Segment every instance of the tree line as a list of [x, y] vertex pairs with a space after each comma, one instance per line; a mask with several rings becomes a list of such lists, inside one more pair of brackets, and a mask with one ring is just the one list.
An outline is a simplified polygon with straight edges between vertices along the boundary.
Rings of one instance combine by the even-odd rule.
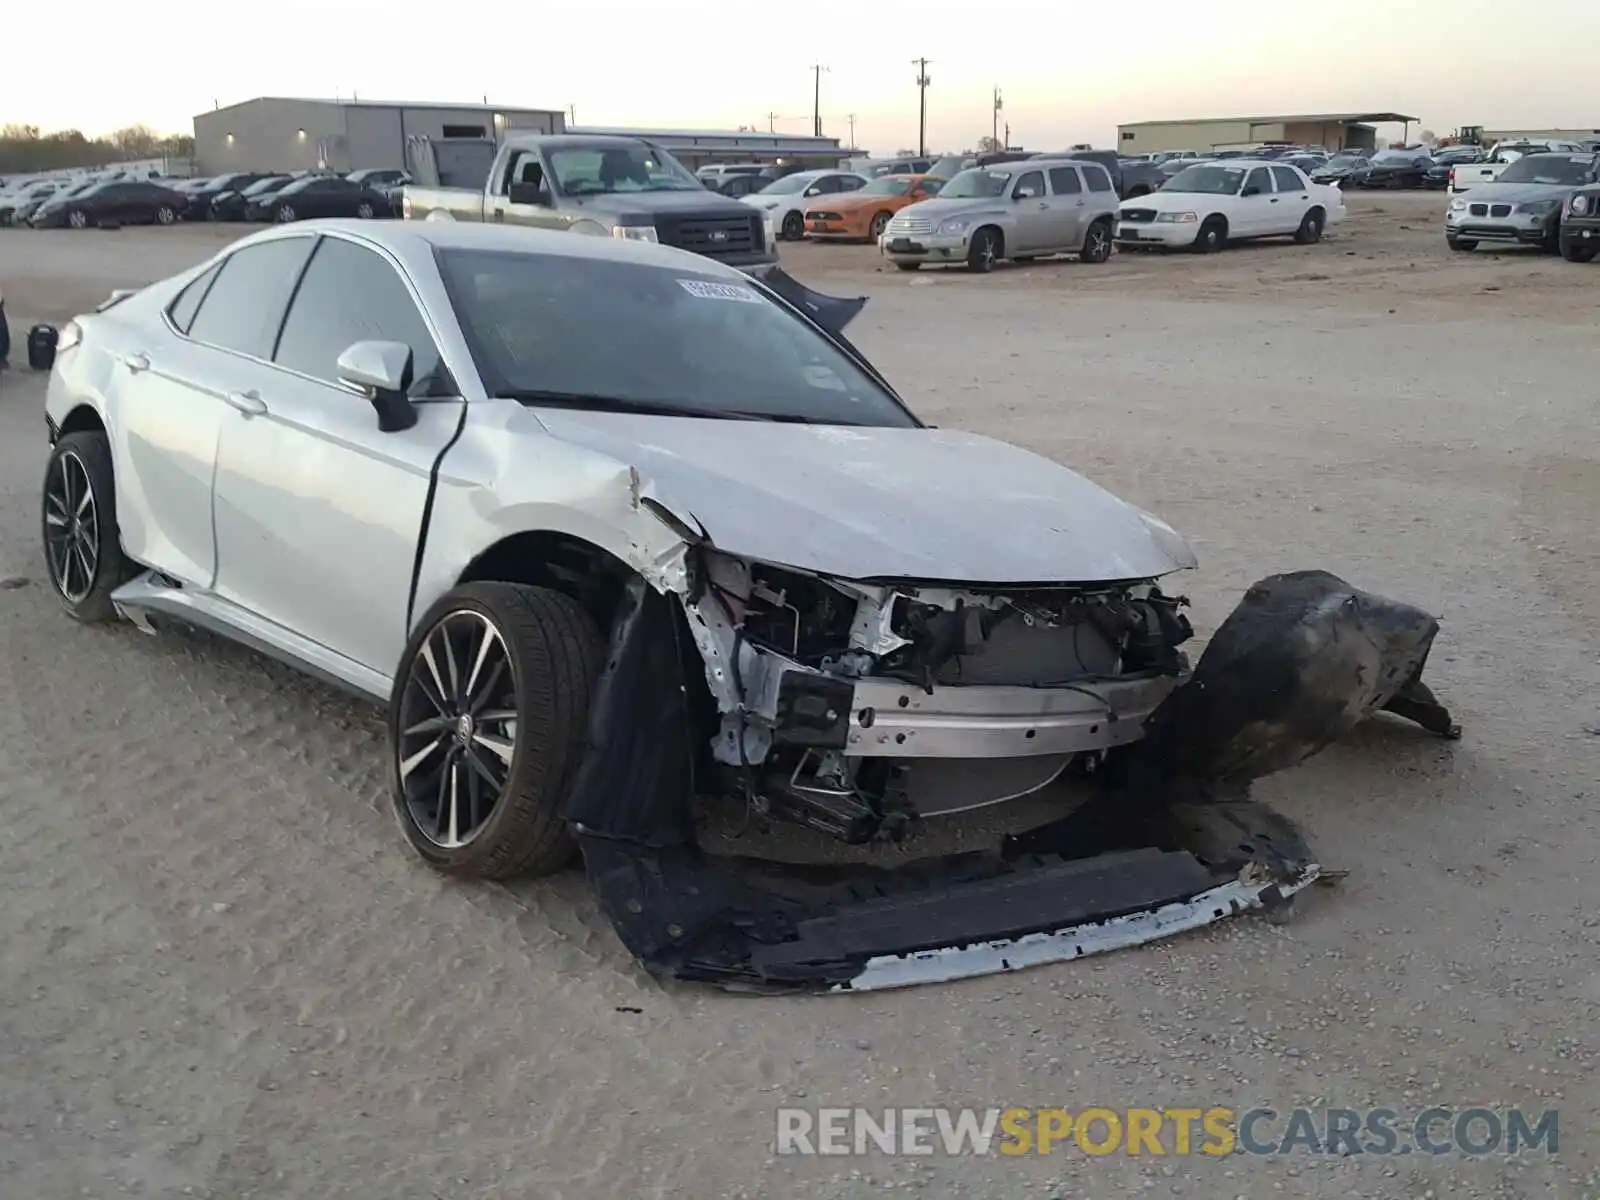
[[77, 167], [101, 166], [123, 161], [160, 157], [192, 157], [195, 140], [190, 135], [163, 135], [144, 125], [129, 126], [102, 137], [89, 137], [76, 128], [45, 133], [35, 125], [7, 124], [0, 127], [0, 175], [45, 172]]

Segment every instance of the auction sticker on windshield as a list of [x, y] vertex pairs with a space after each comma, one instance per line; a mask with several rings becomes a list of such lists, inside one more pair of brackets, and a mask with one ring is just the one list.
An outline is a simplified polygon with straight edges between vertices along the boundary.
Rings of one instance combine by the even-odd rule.
[[700, 298], [718, 299], [757, 304], [763, 303], [762, 297], [753, 289], [737, 284], [694, 279], [680, 279], [676, 280], [687, 293]]

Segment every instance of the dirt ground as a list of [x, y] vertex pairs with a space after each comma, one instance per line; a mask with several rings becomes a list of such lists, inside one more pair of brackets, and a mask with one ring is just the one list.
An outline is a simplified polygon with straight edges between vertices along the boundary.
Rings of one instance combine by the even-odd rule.
[[[416, 1198], [762, 1197], [849, 1200], [886, 1194], [1014, 1200], [1054, 1197], [1592, 1198], [1600, 1195], [1600, 804], [1600, 448], [1596, 441], [1600, 269], [1516, 251], [1450, 254], [1438, 196], [1352, 197], [1353, 218], [1318, 247], [1259, 246], [1205, 258], [1120, 255], [1100, 268], [1054, 261], [977, 276], [882, 271], [870, 248], [798, 245], [784, 251], [794, 273], [827, 292], [871, 295], [856, 338], [926, 419], [1004, 437], [1058, 459], [1167, 519], [1194, 541], [1202, 567], [1183, 583], [1208, 634], [1251, 580], [1278, 570], [1320, 566], [1444, 617], [1429, 679], [1466, 728], [1455, 744], [1387, 719], [1261, 789], [1348, 879], [1310, 894], [1287, 926], [1249, 919], [1132, 952], [939, 988], [817, 999], [754, 999], [655, 983], [634, 966], [576, 877], [507, 887], [444, 883], [410, 859], [384, 806], [379, 715], [250, 653], [202, 637], [74, 628], [52, 604], [37, 547], [43, 380], [17, 369], [0, 379], [0, 797], [8, 823], [0, 845], [0, 1170], [6, 1198], [150, 1196]], [[775, 1107], [856, 1105], [1452, 1108], [1560, 1109], [1558, 1155], [1090, 1158], [1073, 1147], [1044, 1158], [793, 1158], [772, 1153]], [[0, 274], [15, 333], [187, 264], [223, 243], [215, 229], [0, 234]]]

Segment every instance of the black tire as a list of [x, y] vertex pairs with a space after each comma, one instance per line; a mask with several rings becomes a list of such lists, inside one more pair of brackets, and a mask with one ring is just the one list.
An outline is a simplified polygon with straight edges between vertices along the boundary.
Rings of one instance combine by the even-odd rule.
[[791, 211], [784, 216], [780, 231], [783, 239], [793, 241], [803, 240], [805, 230], [804, 215], [798, 211]]
[[1223, 217], [1212, 215], [1203, 222], [1191, 249], [1196, 253], [1205, 254], [1215, 253], [1225, 247], [1227, 239], [1227, 224]]
[[1092, 223], [1086, 234], [1082, 249], [1078, 257], [1081, 262], [1092, 264], [1101, 264], [1107, 261], [1111, 255], [1113, 244], [1113, 234], [1111, 222], [1102, 218]]
[[[104, 623], [118, 617], [110, 594], [133, 574], [133, 566], [122, 553], [117, 519], [112, 454], [106, 434], [98, 430], [86, 430], [64, 435], [52, 449], [41, 490], [41, 540], [51, 589], [69, 616], [83, 623]], [[89, 500], [86, 507], [80, 493], [65, 488], [86, 484]], [[86, 571], [84, 566], [88, 557], [94, 559]], [[79, 524], [70, 524], [76, 513]]]
[[875, 243], [881, 239], [892, 216], [891, 212], [881, 211], [873, 216], [869, 228], [869, 238]]
[[66, 223], [71, 227], [75, 229], [83, 229], [87, 227], [89, 223], [87, 215], [81, 210], [74, 210], [67, 214]]
[[1589, 263], [1596, 257], [1597, 247], [1580, 244], [1570, 239], [1563, 239], [1560, 248], [1563, 258], [1570, 262], [1577, 263]]
[[280, 204], [273, 210], [273, 220], [277, 223], [292, 223], [297, 219], [297, 215], [291, 204]]
[[991, 227], [982, 227], [972, 235], [967, 258], [967, 269], [975, 273], [989, 273], [1003, 254], [1003, 240], [998, 230]]
[[1542, 243], [1542, 248], [1545, 253], [1553, 255], [1561, 253], [1560, 225], [1559, 216], [1546, 226]]
[[163, 205], [157, 208], [154, 215], [154, 220], [156, 224], [163, 225], [172, 225], [176, 220], [176, 213], [171, 207]]
[[[593, 619], [569, 596], [544, 588], [504, 582], [479, 582], [459, 586], [440, 599], [420, 621], [402, 656], [388, 712], [390, 794], [402, 831], [421, 859], [442, 872], [463, 877], [497, 879], [556, 872], [571, 863], [576, 848], [563, 819], [564, 804], [585, 750], [591, 696], [604, 659], [605, 642]], [[417, 793], [436, 790], [441, 806], [453, 762], [459, 761], [469, 783], [475, 777], [465, 760], [478, 752], [471, 721], [462, 735], [459, 721], [445, 729], [439, 742], [444, 756], [436, 774], [426, 761], [412, 771], [427, 771], [409, 798], [402, 777], [401, 750], [416, 756], [406, 740], [419, 715], [461, 706], [448, 698], [443, 708], [424, 694], [432, 685], [424, 649], [439, 634], [450, 637], [450, 622], [470, 622], [469, 614], [488, 624], [501, 641], [510, 677], [508, 683], [484, 685], [477, 716], [497, 708], [514, 712], [514, 728], [498, 741], [511, 747], [498, 797], [463, 844], [448, 846], [424, 829], [415, 808]], [[440, 808], [432, 819], [436, 828], [445, 821]]]
[[1469, 252], [1475, 250], [1478, 244], [1476, 240], [1458, 238], [1447, 234], [1446, 241], [1450, 250], [1458, 252]]
[[1294, 241], [1298, 244], [1307, 245], [1314, 244], [1320, 241], [1323, 232], [1325, 217], [1323, 210], [1319, 207], [1314, 207], [1307, 212], [1294, 236]]
[[919, 270], [922, 264], [919, 262], [898, 262], [894, 264], [900, 271], [913, 272]]

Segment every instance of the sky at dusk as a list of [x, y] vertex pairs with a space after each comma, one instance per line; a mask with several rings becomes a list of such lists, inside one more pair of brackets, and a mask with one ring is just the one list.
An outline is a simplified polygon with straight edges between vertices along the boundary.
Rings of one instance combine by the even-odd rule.
[[1263, 0], [1146, 0], [1134, 10], [1000, 0], [964, 4], [869, 2], [838, 7], [724, 2], [611, 5], [517, 3], [452, 6], [433, 0], [283, 0], [220, 17], [184, 7], [155, 9], [97, 0], [77, 0], [72, 25], [97, 31], [93, 38], [46, 41], [49, 52], [15, 57], [0, 78], [0, 120], [99, 133], [141, 122], [166, 132], [190, 132], [194, 113], [261, 95], [488, 102], [508, 107], [575, 108], [578, 125], [721, 129], [750, 125], [798, 134], [811, 131], [813, 61], [824, 63], [821, 106], [825, 132], [848, 140], [853, 113], [856, 145], [882, 154], [917, 144], [916, 56], [929, 58], [928, 139], [930, 150], [964, 149], [991, 130], [991, 89], [1000, 86], [1014, 144], [1043, 148], [1082, 142], [1111, 146], [1119, 121], [1355, 110], [1407, 112], [1441, 135], [1458, 126], [1600, 128], [1600, 7], [1591, 0], [1551, 0], [1539, 9], [1538, 38], [1509, 35], [1504, 5], [1472, 0], [1416, 0], [1403, 6], [1360, 0], [1331, 5]]

